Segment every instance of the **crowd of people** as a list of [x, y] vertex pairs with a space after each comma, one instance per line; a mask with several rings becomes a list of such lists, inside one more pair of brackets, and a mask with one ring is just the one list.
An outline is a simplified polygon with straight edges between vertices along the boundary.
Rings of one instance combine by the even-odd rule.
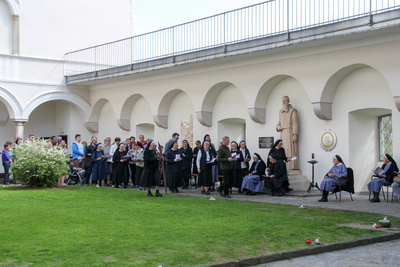
[[[174, 133], [169, 141], [163, 146], [158, 147], [155, 141], [140, 134], [138, 142], [133, 135], [123, 141], [118, 136], [112, 141], [108, 136], [102, 144], [94, 135], [89, 142], [81, 141], [81, 134], [76, 134], [72, 147], [72, 153], [70, 163], [70, 174], [75, 173], [80, 177], [79, 181], [87, 185], [121, 187], [126, 188], [131, 187], [146, 190], [149, 197], [153, 197], [152, 188], [156, 189], [155, 197], [162, 197], [159, 186], [163, 185], [169, 188], [171, 193], [179, 193], [179, 189], [188, 189], [192, 178], [201, 189], [201, 193], [208, 195], [216, 191], [225, 198], [230, 198], [235, 187], [239, 194], [254, 195], [266, 188], [270, 189], [273, 196], [281, 196], [291, 190], [287, 174], [286, 163], [292, 160], [286, 156], [282, 140], [278, 139], [269, 152], [266, 163], [258, 153], [251, 154], [244, 139], [240, 142], [232, 141], [228, 136], [224, 136], [216, 149], [209, 134], [205, 134], [203, 141], [197, 140], [193, 149], [187, 140], [179, 141], [179, 133]], [[394, 194], [400, 199], [400, 178], [397, 177], [399, 170], [395, 161], [390, 155], [386, 154], [383, 157], [383, 166], [374, 170], [373, 178], [368, 185], [368, 189], [373, 195], [370, 202], [380, 202], [379, 195], [382, 186], [392, 186]], [[336, 185], [347, 183], [348, 169], [340, 156], [336, 155], [333, 159], [333, 166], [326, 174], [320, 186], [323, 195], [319, 202], [327, 202], [329, 192], [334, 192]], [[4, 184], [9, 184], [10, 165], [13, 161], [12, 146], [21, 144], [24, 140], [18, 137], [15, 142], [7, 141], [2, 152], [2, 161], [4, 169]], [[67, 155], [68, 151], [66, 142], [60, 137], [52, 136], [48, 141], [52, 146], [58, 146]], [[33, 141], [35, 136], [31, 134], [26, 141]], [[60, 183], [65, 183], [63, 178]]]
[[[165, 177], [165, 185], [171, 193], [177, 193], [181, 190], [188, 189], [192, 178], [198, 178], [194, 181], [201, 189], [202, 194], [208, 195], [212, 192], [218, 191], [221, 196], [230, 198], [234, 187], [239, 194], [254, 195], [264, 189], [262, 181], [266, 179], [265, 186], [271, 190], [273, 195], [280, 196], [290, 190], [284, 161], [291, 161], [286, 157], [282, 144], [282, 140], [277, 141], [274, 148], [270, 152], [269, 158], [266, 164], [258, 154], [251, 155], [244, 140], [239, 143], [230, 140], [228, 136], [223, 137], [217, 148], [212, 144], [210, 135], [205, 135], [203, 141], [197, 140], [193, 149], [187, 140], [179, 141], [179, 134], [175, 132], [163, 148], [157, 146], [155, 141], [140, 135], [138, 141], [132, 136], [123, 141], [117, 136], [111, 144], [111, 138], [106, 138], [103, 143], [98, 142], [97, 137], [93, 136], [89, 144], [85, 145], [81, 140], [81, 136], [77, 133], [72, 149], [71, 171], [79, 171], [84, 178], [84, 183], [88, 185], [120, 187], [126, 188], [131, 187], [141, 190], [147, 190], [149, 197], [153, 196], [151, 190], [154, 186], [156, 190], [155, 197], [161, 197], [159, 186], [163, 185]], [[253, 163], [250, 168], [250, 160], [253, 159]], [[219, 183], [218, 187], [214, 186]]]

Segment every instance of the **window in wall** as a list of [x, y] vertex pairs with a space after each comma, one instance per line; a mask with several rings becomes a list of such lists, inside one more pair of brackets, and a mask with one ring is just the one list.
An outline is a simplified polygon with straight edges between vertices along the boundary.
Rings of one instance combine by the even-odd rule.
[[379, 160], [382, 161], [383, 159], [383, 155], [387, 153], [388, 154], [392, 156], [393, 156], [393, 145], [392, 124], [392, 114], [382, 116], [378, 117], [379, 133]]

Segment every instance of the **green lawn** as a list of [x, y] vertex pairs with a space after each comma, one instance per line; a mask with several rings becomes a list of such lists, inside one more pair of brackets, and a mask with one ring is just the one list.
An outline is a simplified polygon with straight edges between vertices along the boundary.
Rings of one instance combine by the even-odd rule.
[[[325, 244], [383, 234], [383, 232], [374, 230], [365, 230], [336, 226], [340, 223], [363, 223], [372, 225], [381, 215], [312, 208], [302, 209], [293, 206], [218, 199], [212, 202], [207, 198], [167, 194], [162, 198], [150, 198], [142, 191], [102, 188], [69, 186], [61, 188], [47, 189], [31, 189], [20, 187], [9, 187], [0, 189], [0, 220], [1, 224], [0, 237], [0, 266], [17, 266], [31, 264], [42, 266], [97, 266], [102, 265], [125, 266], [195, 266], [310, 246], [305, 243], [306, 238], [314, 239], [318, 236]], [[399, 224], [399, 219], [391, 218], [393, 224]]]

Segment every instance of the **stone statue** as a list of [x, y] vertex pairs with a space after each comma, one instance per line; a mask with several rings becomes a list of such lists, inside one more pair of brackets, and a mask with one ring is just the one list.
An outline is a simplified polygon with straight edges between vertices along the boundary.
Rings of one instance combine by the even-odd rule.
[[299, 126], [299, 122], [298, 117], [297, 110], [295, 109], [289, 104], [290, 100], [288, 96], [284, 96], [282, 99], [283, 104], [282, 108], [279, 112], [279, 121], [276, 127], [276, 131], [280, 132], [280, 137], [282, 140], [285, 151], [288, 158], [297, 157], [297, 160], [292, 161], [288, 162], [287, 167], [288, 170], [299, 170], [298, 140]]

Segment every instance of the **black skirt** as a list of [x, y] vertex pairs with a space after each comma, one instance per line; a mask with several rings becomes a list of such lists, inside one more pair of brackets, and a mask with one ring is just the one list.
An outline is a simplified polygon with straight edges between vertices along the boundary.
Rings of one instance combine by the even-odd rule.
[[158, 169], [143, 169], [142, 177], [141, 178], [139, 184], [141, 187], [145, 187], [158, 186], [161, 184], [161, 178]]

